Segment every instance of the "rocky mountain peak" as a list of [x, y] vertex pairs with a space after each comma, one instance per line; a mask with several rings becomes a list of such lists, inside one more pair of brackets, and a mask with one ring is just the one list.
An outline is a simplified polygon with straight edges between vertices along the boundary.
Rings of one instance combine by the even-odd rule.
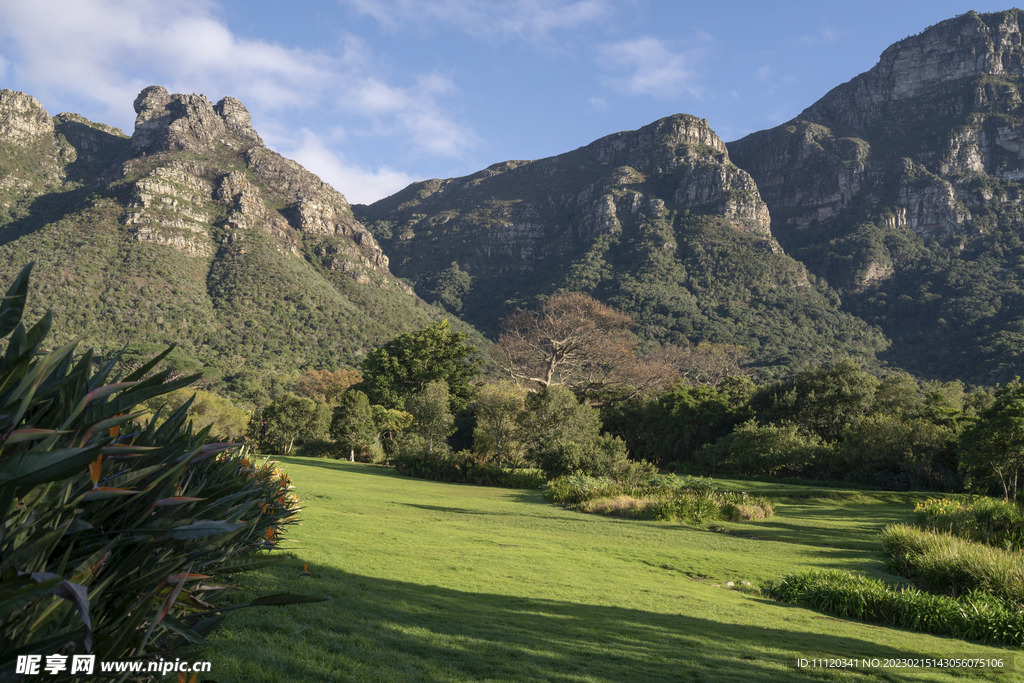
[[723, 160], [728, 161], [728, 153], [724, 142], [711, 130], [707, 120], [684, 114], [678, 114], [656, 121], [637, 130], [620, 132], [597, 140], [585, 148], [600, 165], [624, 165], [659, 172], [679, 165], [685, 157], [692, 154], [691, 146], [701, 149], [708, 149], [723, 156]]
[[210, 149], [215, 143], [229, 137], [239, 138], [244, 142], [262, 145], [262, 141], [252, 127], [249, 112], [239, 100], [227, 96], [214, 105], [203, 95], [171, 94], [163, 87], [154, 85], [144, 89], [135, 100], [134, 107], [137, 115], [132, 142], [132, 151], [151, 153], [166, 151], [202, 151]]
[[877, 65], [867, 72], [836, 88], [801, 114], [800, 118], [830, 125], [838, 124], [857, 129], [870, 127], [899, 113], [899, 109], [920, 97], [951, 93], [962, 80], [984, 76], [1024, 76], [1024, 50], [1021, 37], [1022, 11], [1013, 9], [991, 14], [979, 14], [973, 11], [935, 25], [918, 34], [893, 44], [883, 52]]
[[41, 104], [33, 97], [22, 92], [3, 89], [0, 93], [0, 142], [9, 143], [24, 146], [44, 136], [52, 136], [54, 129], [53, 121]]

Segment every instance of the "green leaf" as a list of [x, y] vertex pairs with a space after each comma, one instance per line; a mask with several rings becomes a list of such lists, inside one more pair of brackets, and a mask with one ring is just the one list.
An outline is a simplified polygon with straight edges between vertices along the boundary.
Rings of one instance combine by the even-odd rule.
[[35, 262], [26, 265], [21, 271], [9, 289], [0, 307], [0, 338], [5, 337], [12, 332], [21, 320], [24, 310], [28, 292], [29, 277]]
[[219, 534], [232, 532], [244, 528], [245, 524], [238, 524], [221, 521], [202, 520], [194, 522], [191, 524], [164, 531], [171, 539], [178, 540], [190, 540]]
[[5, 595], [8, 591], [0, 592], [0, 596], [3, 596], [3, 600], [0, 604], [0, 617], [4, 617], [39, 598], [52, 593], [53, 589], [61, 583], [62, 578], [58, 577], [46, 580], [40, 583], [32, 583], [16, 591], [11, 595]]
[[99, 450], [96, 446], [87, 448], [65, 449], [43, 452], [30, 451], [26, 453], [22, 453], [0, 460], [0, 486], [11, 485], [30, 485], [50, 481], [55, 481], [71, 476], [82, 471], [95, 458]]

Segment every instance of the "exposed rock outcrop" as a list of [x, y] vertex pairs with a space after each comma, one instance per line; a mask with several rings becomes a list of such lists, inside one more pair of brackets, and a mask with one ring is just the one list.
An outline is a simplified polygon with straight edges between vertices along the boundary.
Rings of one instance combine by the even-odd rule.
[[367, 219], [387, 222], [393, 236], [389, 244], [394, 256], [403, 260], [410, 272], [416, 272], [418, 262], [430, 261], [454, 235], [458, 235], [460, 265], [472, 273], [493, 275], [531, 272], [548, 260], [583, 250], [598, 236], [634, 231], [645, 222], [665, 219], [673, 211], [685, 210], [725, 217], [738, 230], [760, 236], [771, 251], [779, 249], [769, 230], [770, 216], [751, 177], [731, 163], [725, 145], [702, 119], [677, 114], [636, 130], [613, 134], [567, 154], [535, 161], [507, 161], [462, 178], [419, 182], [365, 210]]
[[22, 146], [26, 146], [39, 139], [53, 136], [54, 126], [52, 119], [39, 102], [33, 97], [22, 92], [3, 89], [0, 93], [0, 142]]
[[[1020, 91], [1024, 74], [1024, 49], [1021, 45], [1022, 12], [1014, 10], [984, 16], [971, 11], [890, 46], [871, 70], [834, 89], [791, 122], [728, 144], [735, 162], [753, 176], [772, 213], [774, 233], [788, 250], [797, 250], [806, 238], [799, 230], [850, 222], [856, 214], [862, 219], [882, 221], [881, 215], [897, 216], [895, 226], [907, 228], [925, 237], [970, 233], [979, 230], [972, 218], [990, 199], [977, 191], [978, 177], [1017, 182], [1024, 178], [1024, 125], [1016, 123], [1023, 110]], [[1015, 188], [1005, 193], [1008, 201], [1018, 201]]]
[[171, 94], [162, 86], [149, 86], [143, 90], [133, 103], [137, 116], [132, 141], [132, 149], [137, 153], [154, 153], [168, 151], [186, 151], [199, 152], [211, 150], [217, 142], [228, 144], [224, 138], [228, 136], [239, 138], [256, 145], [263, 145], [262, 141], [252, 128], [249, 113], [242, 103], [233, 98], [225, 98], [213, 105], [204, 95]]

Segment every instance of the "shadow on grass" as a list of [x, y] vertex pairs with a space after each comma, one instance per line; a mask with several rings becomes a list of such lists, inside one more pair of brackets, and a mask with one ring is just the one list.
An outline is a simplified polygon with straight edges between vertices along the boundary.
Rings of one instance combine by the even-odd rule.
[[270, 456], [271, 460], [284, 464], [296, 464], [306, 466], [322, 468], [337, 472], [384, 477], [401, 477], [394, 468], [364, 463], [353, 463], [346, 460], [338, 460], [323, 458], [311, 458], [295, 456]]
[[[779, 624], [804, 620], [807, 610], [759, 600], [758, 616], [743, 608], [741, 619], [765, 621], [764, 625], [728, 623], [692, 615], [694, 608], [680, 601], [677, 614], [657, 613], [627, 608], [470, 592], [355, 575], [333, 569], [313, 568], [311, 577], [299, 577], [301, 563], [291, 561], [270, 571], [270, 589], [331, 597], [329, 602], [285, 608], [248, 617], [231, 615], [223, 633], [212, 640], [213, 675], [223, 680], [285, 681], [649, 681], [764, 682], [822, 680], [820, 670], [797, 668], [797, 658], [853, 657], [912, 658], [936, 653], [912, 652], [892, 645], [891, 631], [880, 628], [876, 640], [822, 633], [811, 623], [792, 631]], [[828, 676], [829, 680], [862, 680], [866, 670], [844, 676]]]
[[406, 503], [397, 503], [395, 504], [429, 511], [440, 512], [488, 516], [507, 516], [511, 513], [502, 513], [471, 509], [467, 508], [463, 508], [429, 505]]

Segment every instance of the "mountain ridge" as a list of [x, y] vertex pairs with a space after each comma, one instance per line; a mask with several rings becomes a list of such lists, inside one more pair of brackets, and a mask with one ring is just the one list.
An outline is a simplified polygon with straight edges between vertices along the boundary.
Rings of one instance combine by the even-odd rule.
[[305, 169], [267, 148], [252, 126], [247, 109], [230, 96], [214, 104], [201, 95], [172, 94], [160, 86], [150, 86], [135, 99], [137, 122], [132, 137], [72, 113], [50, 117], [34, 97], [0, 90], [0, 212], [0, 277], [11, 278], [27, 261], [36, 261], [30, 300], [36, 314], [54, 308], [56, 343], [83, 334], [105, 354], [127, 343], [143, 355], [165, 344], [179, 344], [178, 361], [184, 370], [202, 369], [212, 381], [238, 375], [296, 374], [301, 369], [348, 366], [371, 347], [403, 331], [424, 327], [440, 316], [390, 273], [388, 259], [367, 229], [355, 219], [345, 197]]

